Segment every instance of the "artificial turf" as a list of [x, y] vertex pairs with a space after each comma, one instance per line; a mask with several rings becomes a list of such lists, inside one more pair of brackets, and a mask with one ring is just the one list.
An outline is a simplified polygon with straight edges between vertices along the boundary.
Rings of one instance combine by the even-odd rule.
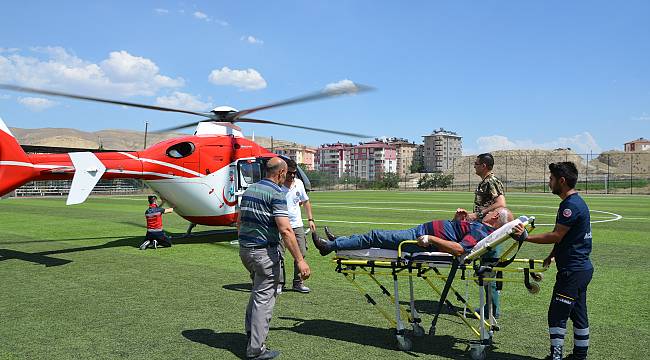
[[[243, 357], [246, 339], [243, 330], [243, 315], [250, 289], [248, 276], [241, 264], [233, 234], [223, 234], [177, 239], [173, 248], [141, 251], [137, 249], [143, 237], [145, 196], [116, 198], [93, 197], [80, 206], [65, 206], [62, 198], [3, 199], [0, 207], [0, 359], [226, 359]], [[269, 346], [282, 351], [282, 359], [360, 359], [383, 358], [408, 359], [419, 357], [435, 359], [467, 358], [467, 341], [474, 337], [457, 317], [442, 314], [435, 337], [415, 338], [412, 352], [397, 351], [394, 336], [387, 323], [335, 269], [329, 257], [321, 257], [311, 248], [307, 259], [314, 275], [306, 283], [313, 291], [308, 295], [287, 291], [278, 298], [268, 340]], [[593, 226], [593, 261], [596, 270], [588, 292], [591, 338], [590, 359], [645, 359], [650, 340], [650, 289], [646, 259], [650, 249], [650, 196], [591, 196], [585, 196], [592, 213]], [[362, 232], [375, 228], [401, 229], [433, 219], [450, 218], [457, 207], [470, 207], [473, 194], [454, 192], [417, 192], [349, 191], [311, 193], [317, 226], [329, 225], [338, 235]], [[521, 283], [507, 283], [502, 293], [501, 330], [495, 334], [495, 348], [488, 354], [491, 359], [537, 359], [545, 357], [548, 347], [546, 315], [555, 269], [548, 270], [539, 295], [530, 295]], [[508, 206], [517, 214], [536, 215], [539, 224], [553, 224], [559, 199], [552, 194], [507, 194]], [[427, 330], [437, 297], [423, 282], [416, 281], [416, 306], [423, 315], [423, 325]], [[550, 246], [524, 244], [518, 257], [543, 258], [550, 250]], [[186, 222], [176, 214], [164, 216], [165, 228], [176, 235], [185, 231]], [[470, 301], [477, 302], [477, 287], [469, 284]], [[384, 301], [387, 312], [393, 310], [377, 291], [375, 299]], [[551, 225], [540, 225], [536, 231], [550, 231]], [[464, 294], [465, 282], [456, 283]], [[384, 284], [391, 288], [392, 281], [386, 277]], [[194, 232], [210, 229], [199, 225]], [[567, 348], [573, 343], [569, 334]]]

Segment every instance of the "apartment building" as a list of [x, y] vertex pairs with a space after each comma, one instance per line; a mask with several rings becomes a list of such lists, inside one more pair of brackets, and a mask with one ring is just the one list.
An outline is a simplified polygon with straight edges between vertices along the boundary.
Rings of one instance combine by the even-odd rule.
[[462, 156], [462, 138], [457, 133], [440, 128], [441, 129], [435, 130], [430, 134], [424, 136], [423, 158], [425, 171], [430, 172], [441, 172], [453, 167], [454, 160]]
[[307, 170], [315, 170], [315, 159], [316, 149], [311, 148], [303, 145], [294, 144], [292, 145], [286, 145], [275, 147], [275, 153], [279, 155], [283, 155], [288, 157], [293, 160], [298, 164], [303, 164]]

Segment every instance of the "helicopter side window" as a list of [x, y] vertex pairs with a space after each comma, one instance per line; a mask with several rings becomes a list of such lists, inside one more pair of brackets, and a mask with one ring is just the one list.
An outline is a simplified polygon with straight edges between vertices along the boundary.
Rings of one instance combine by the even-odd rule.
[[239, 167], [241, 178], [245, 183], [249, 185], [257, 182], [262, 179], [261, 168], [260, 164], [256, 162], [251, 162], [245, 161], [247, 162], [240, 162]]
[[167, 149], [166, 154], [173, 158], [181, 158], [186, 157], [190, 155], [194, 152], [195, 148], [194, 144], [190, 142], [182, 142], [172, 146]]

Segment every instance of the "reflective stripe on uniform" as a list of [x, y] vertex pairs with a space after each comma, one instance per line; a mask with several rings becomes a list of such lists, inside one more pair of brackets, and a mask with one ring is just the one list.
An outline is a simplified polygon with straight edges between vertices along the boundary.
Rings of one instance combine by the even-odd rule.
[[576, 340], [578, 339], [574, 340], [574, 346], [579, 347], [588, 347], [589, 345], [589, 339], [585, 340]]
[[558, 338], [556, 339], [551, 339], [551, 345], [554, 346], [563, 346], [564, 344], [564, 338]]
[[589, 328], [582, 329], [574, 328], [574, 335], [582, 336], [587, 335], [589, 335]]

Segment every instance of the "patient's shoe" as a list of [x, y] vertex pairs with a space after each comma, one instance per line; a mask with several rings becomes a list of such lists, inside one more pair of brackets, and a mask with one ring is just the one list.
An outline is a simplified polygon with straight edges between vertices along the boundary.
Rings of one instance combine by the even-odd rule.
[[317, 233], [316, 232], [312, 232], [312, 238], [314, 245], [319, 251], [321, 255], [321, 256], [325, 256], [332, 252], [331, 246], [331, 242], [328, 241], [323, 239], [319, 238]]
[[330, 241], [334, 241], [337, 237], [332, 233], [328, 227], [329, 226], [324, 226], [324, 231], [327, 237]]

